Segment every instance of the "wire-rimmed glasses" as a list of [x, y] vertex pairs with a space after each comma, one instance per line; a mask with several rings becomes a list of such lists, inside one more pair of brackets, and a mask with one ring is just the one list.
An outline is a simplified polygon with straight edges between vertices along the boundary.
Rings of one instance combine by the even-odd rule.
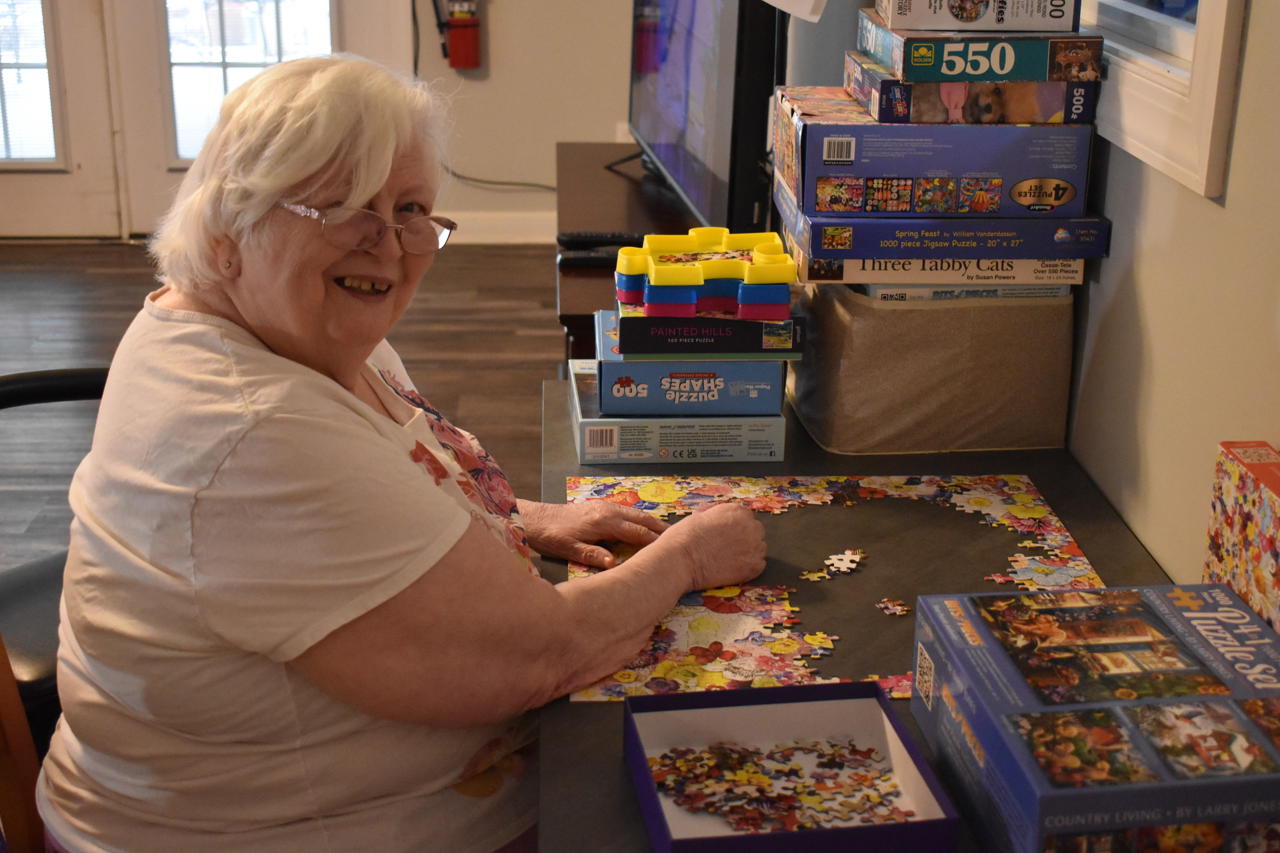
[[308, 206], [281, 202], [280, 207], [300, 216], [319, 220], [321, 227], [321, 235], [330, 245], [347, 250], [365, 250], [377, 245], [388, 229], [395, 229], [403, 252], [420, 255], [432, 254], [443, 249], [458, 226], [453, 220], [437, 215], [414, 216], [400, 224], [389, 222], [373, 211], [348, 207], [337, 207], [322, 211]]

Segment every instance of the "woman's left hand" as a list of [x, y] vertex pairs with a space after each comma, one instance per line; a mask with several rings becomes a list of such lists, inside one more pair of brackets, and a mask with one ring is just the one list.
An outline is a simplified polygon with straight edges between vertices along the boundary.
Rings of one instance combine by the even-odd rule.
[[598, 568], [612, 568], [617, 561], [608, 549], [594, 543], [605, 541], [616, 541], [642, 547], [654, 541], [669, 525], [662, 521], [634, 508], [599, 500], [570, 504], [552, 504], [520, 500], [518, 504], [530, 545], [543, 556], [567, 559]]

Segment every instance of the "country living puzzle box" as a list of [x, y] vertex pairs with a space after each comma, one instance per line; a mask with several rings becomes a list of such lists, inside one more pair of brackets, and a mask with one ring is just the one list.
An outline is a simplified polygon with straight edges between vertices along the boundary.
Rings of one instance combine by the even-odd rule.
[[1082, 216], [1085, 211], [1093, 130], [1092, 124], [1014, 124], [991, 126], [976, 124], [886, 124], [877, 121], [841, 87], [777, 87], [771, 107], [775, 181], [786, 184], [805, 213], [829, 217], [987, 217], [1034, 218]]
[[1186, 585], [920, 596], [917, 602], [915, 691], [910, 707], [937, 757], [939, 773], [967, 809], [986, 848], [1031, 853], [1046, 851], [1255, 850], [1280, 817], [1280, 639], [1226, 585]]

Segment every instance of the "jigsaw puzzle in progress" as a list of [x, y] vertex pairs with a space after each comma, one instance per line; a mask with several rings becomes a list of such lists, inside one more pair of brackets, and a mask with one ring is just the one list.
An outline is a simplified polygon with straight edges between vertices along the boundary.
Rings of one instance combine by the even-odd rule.
[[[1100, 587], [1104, 585], [1069, 533], [1028, 478], [1020, 475], [977, 476], [635, 477], [569, 477], [566, 482], [567, 502], [605, 500], [631, 506], [659, 518], [672, 519], [716, 502], [740, 502], [755, 511], [775, 515], [821, 505], [850, 505], [889, 498], [926, 502], [972, 515], [977, 523], [1023, 536], [1005, 565], [993, 566], [984, 579], [1029, 590]], [[811, 662], [830, 653], [839, 637], [819, 630], [801, 630], [790, 595], [797, 587], [784, 585], [742, 585], [688, 593], [655, 629], [649, 645], [626, 668], [573, 695], [574, 701], [611, 701], [632, 695], [804, 684], [845, 680], [820, 676]], [[795, 582], [840, 583], [873, 565], [876, 557], [851, 544], [797, 575]], [[867, 675], [864, 680], [877, 680], [894, 699], [910, 696], [910, 673], [902, 675]], [[884, 599], [867, 607], [886, 616], [905, 615], [911, 608], [903, 601]], [[570, 578], [591, 572], [590, 568], [570, 563]]]

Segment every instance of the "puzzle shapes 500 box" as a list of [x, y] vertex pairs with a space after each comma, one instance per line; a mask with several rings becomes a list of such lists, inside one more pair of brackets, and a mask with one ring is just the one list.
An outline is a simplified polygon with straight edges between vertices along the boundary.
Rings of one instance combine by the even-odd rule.
[[1225, 585], [1187, 585], [919, 597], [917, 604], [915, 692], [910, 707], [939, 758], [941, 774], [968, 809], [988, 848], [1037, 853], [1044, 851], [1183, 849], [1167, 839], [1195, 840], [1190, 850], [1235, 850], [1265, 831], [1258, 825], [1280, 822], [1280, 638]]

